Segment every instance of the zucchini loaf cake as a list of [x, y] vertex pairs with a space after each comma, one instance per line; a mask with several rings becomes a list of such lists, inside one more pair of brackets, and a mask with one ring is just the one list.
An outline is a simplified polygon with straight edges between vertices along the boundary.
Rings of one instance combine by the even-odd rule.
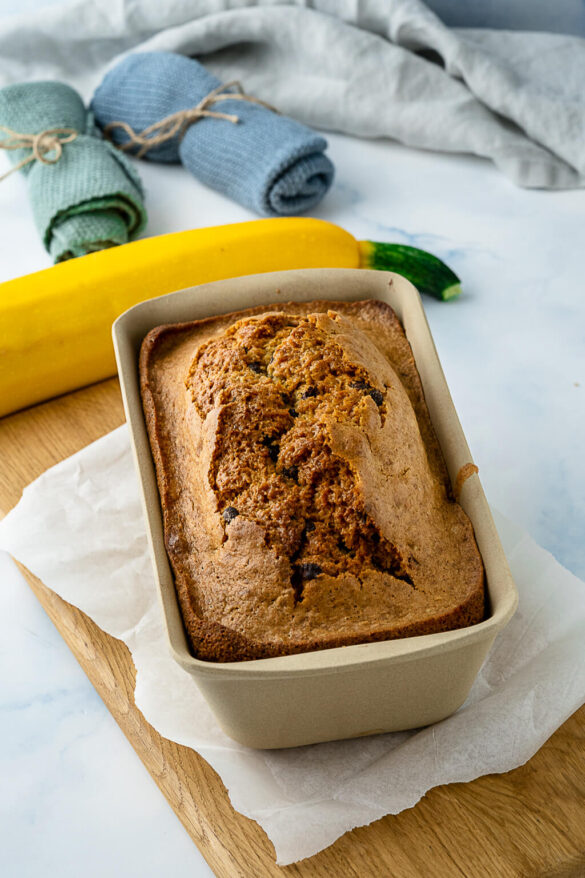
[[448, 630], [475, 624], [484, 618], [484, 571], [470, 521], [453, 497], [446, 468], [430, 419], [411, 349], [396, 315], [388, 305], [372, 300], [352, 303], [322, 301], [280, 304], [193, 322], [156, 327], [143, 340], [140, 361], [141, 390], [163, 511], [165, 540], [186, 629], [196, 658], [212, 661], [240, 661]]

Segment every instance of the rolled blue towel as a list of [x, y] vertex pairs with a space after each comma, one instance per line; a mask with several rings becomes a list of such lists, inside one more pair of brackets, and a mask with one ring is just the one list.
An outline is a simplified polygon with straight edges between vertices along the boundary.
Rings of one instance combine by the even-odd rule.
[[[260, 214], [269, 215], [292, 215], [307, 211], [321, 200], [332, 183], [335, 168], [324, 154], [327, 144], [323, 138], [302, 124], [273, 112], [264, 106], [243, 100], [228, 99], [209, 105], [206, 109], [237, 116], [238, 123], [216, 118], [201, 118], [189, 125], [184, 134], [148, 150], [143, 158], [160, 162], [181, 162], [200, 181]], [[97, 124], [104, 129], [113, 122], [124, 121], [137, 134], [174, 113], [192, 109], [222, 83], [195, 60], [176, 54], [164, 52], [130, 54], [108, 73], [94, 95], [91, 105]], [[109, 135], [118, 146], [128, 141], [128, 134], [118, 127], [113, 127]]]

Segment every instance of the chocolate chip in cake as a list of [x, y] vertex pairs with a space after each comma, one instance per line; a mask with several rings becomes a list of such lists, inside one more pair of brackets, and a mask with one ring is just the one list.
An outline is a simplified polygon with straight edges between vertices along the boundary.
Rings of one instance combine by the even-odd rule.
[[284, 467], [282, 470], [282, 474], [287, 478], [289, 478], [298, 483], [298, 466], [294, 465], [288, 467]]
[[298, 417], [298, 413], [299, 414], [294, 408], [290, 408], [289, 411], [290, 416], [293, 418], [294, 418]]
[[269, 455], [272, 461], [276, 462], [278, 458], [280, 450], [280, 446], [274, 441], [273, 437], [266, 436], [261, 440], [263, 445], [267, 447]]
[[225, 522], [228, 524], [239, 515], [238, 511], [235, 507], [229, 506], [223, 511], [222, 516]]
[[273, 462], [276, 462], [278, 458], [280, 450], [280, 446], [278, 444], [274, 443], [272, 437], [264, 437], [261, 443], [267, 447], [270, 458]]
[[248, 364], [249, 369], [257, 374], [261, 374], [265, 371], [262, 363], [255, 361]]
[[305, 522], [305, 532], [311, 532], [315, 530], [315, 524], [312, 520], [308, 519]]
[[297, 568], [303, 581], [311, 580], [315, 578], [322, 573], [321, 567], [317, 564], [313, 562], [309, 562], [305, 563], [297, 564]]
[[381, 391], [373, 387], [365, 381], [360, 379], [349, 383], [351, 388], [367, 392], [368, 394], [378, 406], [381, 406], [383, 402], [383, 395]]
[[306, 399], [312, 397], [314, 397], [318, 395], [318, 391], [316, 387], [312, 385], [307, 388], [307, 389], [302, 395], [302, 399]]

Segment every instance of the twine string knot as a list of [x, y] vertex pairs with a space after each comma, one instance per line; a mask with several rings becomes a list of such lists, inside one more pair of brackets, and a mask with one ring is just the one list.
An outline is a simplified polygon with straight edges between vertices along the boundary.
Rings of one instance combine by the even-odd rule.
[[32, 162], [37, 161], [43, 164], [56, 164], [61, 158], [63, 151], [63, 145], [74, 141], [79, 135], [78, 131], [69, 127], [46, 129], [36, 134], [20, 133], [6, 126], [0, 125], [0, 131], [6, 135], [8, 139], [0, 139], [0, 148], [9, 151], [24, 149], [30, 149], [31, 153], [15, 165], [7, 172], [0, 177], [0, 182], [15, 172]]
[[[138, 133], [125, 121], [113, 121], [104, 126], [104, 134], [109, 140], [114, 129], [119, 128], [125, 132], [128, 138], [124, 143], [115, 145], [124, 152], [137, 147], [136, 157], [141, 158], [151, 149], [177, 137], [181, 140], [190, 126], [202, 118], [208, 117], [225, 120], [237, 125], [240, 120], [238, 116], [209, 109], [213, 104], [227, 100], [236, 100], [250, 102], [264, 107], [272, 112], [279, 113], [274, 107], [259, 99], [246, 94], [238, 81], [234, 80], [216, 87], [194, 107], [176, 112], [149, 126]], [[235, 92], [227, 90], [235, 88]]]

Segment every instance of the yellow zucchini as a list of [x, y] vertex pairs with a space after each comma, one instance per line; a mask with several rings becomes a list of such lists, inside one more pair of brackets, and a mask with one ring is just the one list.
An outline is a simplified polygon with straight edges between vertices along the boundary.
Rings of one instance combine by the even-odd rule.
[[[0, 285], [0, 416], [116, 374], [111, 337], [112, 321], [134, 304], [178, 289], [225, 278], [270, 271], [320, 267], [394, 267], [387, 257], [393, 245], [385, 245], [386, 261], [376, 263], [376, 246], [371, 242], [359, 242], [343, 229], [328, 222], [310, 218], [277, 218], [187, 231], [149, 238], [79, 257]], [[407, 276], [402, 253], [399, 271]], [[446, 266], [431, 257], [448, 272]]]

